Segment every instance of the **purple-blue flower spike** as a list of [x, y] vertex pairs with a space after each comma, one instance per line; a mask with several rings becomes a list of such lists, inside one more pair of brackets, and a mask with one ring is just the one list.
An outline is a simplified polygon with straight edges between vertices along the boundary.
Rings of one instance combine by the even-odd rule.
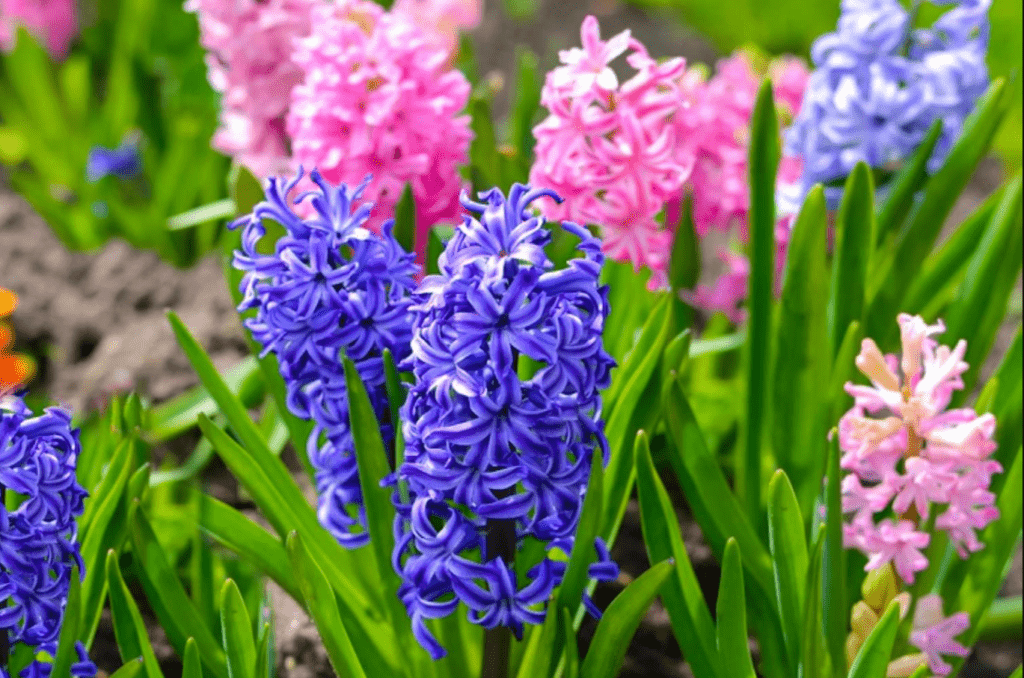
[[[60, 408], [49, 408], [41, 415], [35, 417], [18, 396], [0, 397], [0, 499], [7, 489], [22, 497], [11, 511], [0, 501], [0, 602], [0, 632], [10, 644], [22, 643], [54, 655], [61, 628], [74, 566], [84, 575], [77, 534], [77, 519], [82, 513], [86, 491], [78, 484], [75, 474], [80, 449], [79, 431], [70, 427], [71, 416]], [[76, 678], [90, 678], [96, 675], [96, 667], [89, 659], [82, 644], [77, 644], [79, 660], [73, 665], [71, 674]], [[34, 660], [19, 675], [23, 678], [49, 675], [50, 664]], [[9, 678], [4, 666], [0, 666], [0, 677]]]
[[[543, 622], [543, 604], [565, 574], [566, 563], [548, 557], [517, 568], [496, 547], [496, 526], [506, 526], [511, 551], [530, 537], [567, 553], [571, 550], [595, 453], [603, 464], [607, 453], [599, 392], [607, 387], [614, 361], [603, 349], [602, 335], [608, 311], [607, 289], [597, 283], [603, 262], [599, 241], [583, 227], [566, 221], [561, 227], [580, 239], [579, 256], [557, 271], [544, 250], [552, 238], [543, 218], [529, 211], [530, 203], [541, 198], [559, 199], [553, 192], [516, 184], [507, 198], [497, 189], [481, 194], [482, 203], [461, 199], [467, 214], [439, 259], [440, 274], [423, 279], [413, 309], [412, 355], [404, 365], [415, 377], [402, 412], [405, 458], [394, 479], [405, 487], [393, 494], [396, 507], [394, 566], [403, 581], [398, 592], [411, 617], [414, 635], [436, 660], [446, 653], [424, 622], [453, 613], [461, 600], [467, 606], [470, 620], [489, 629], [504, 626], [521, 638], [525, 624]], [[597, 540], [598, 563], [589, 573], [600, 580], [614, 579], [618, 572], [603, 542]], [[519, 368], [522, 357], [538, 367], [527, 379]]]
[[88, 181], [94, 183], [107, 176], [114, 176], [124, 179], [130, 178], [141, 172], [142, 164], [137, 141], [129, 139], [116, 148], [111, 149], [100, 145], [95, 145], [90, 149], [87, 160], [86, 172]]
[[893, 171], [917, 149], [936, 120], [942, 120], [942, 132], [927, 168], [934, 172], [942, 164], [976, 102], [988, 86], [988, 73], [985, 61], [989, 32], [987, 13], [992, 0], [931, 0], [936, 5], [956, 4], [927, 29], [913, 29], [911, 15], [898, 0], [844, 0], [837, 30], [819, 38], [811, 49], [814, 67], [799, 114], [786, 135], [787, 153], [803, 159], [803, 172], [796, 191], [803, 197], [816, 182], [825, 185], [830, 208], [837, 207], [842, 194], [841, 184], [859, 161], [883, 171]]
[[[383, 351], [388, 348], [399, 362], [409, 356], [411, 292], [418, 269], [413, 255], [403, 250], [391, 233], [393, 221], [385, 222], [380, 236], [364, 227], [373, 206], [359, 201], [369, 178], [357, 187], [332, 186], [314, 169], [309, 176], [316, 188], [289, 200], [303, 176], [301, 169], [294, 179], [269, 178], [265, 200], [255, 206], [252, 213], [234, 222], [231, 227], [241, 226], [242, 249], [234, 254], [234, 267], [246, 272], [241, 283], [243, 298], [238, 311], [256, 309], [256, 315], [244, 322], [265, 353], [274, 352], [287, 387], [287, 407], [297, 416], [315, 422], [306, 448], [316, 475], [319, 520], [343, 546], [355, 548], [368, 543], [354, 446], [349, 425], [347, 392], [341, 353], [352, 360], [365, 384], [378, 419], [386, 447], [395, 440], [385, 386]], [[285, 231], [268, 255], [257, 249], [266, 232], [264, 219], [278, 223]], [[294, 206], [307, 201], [298, 212]]]

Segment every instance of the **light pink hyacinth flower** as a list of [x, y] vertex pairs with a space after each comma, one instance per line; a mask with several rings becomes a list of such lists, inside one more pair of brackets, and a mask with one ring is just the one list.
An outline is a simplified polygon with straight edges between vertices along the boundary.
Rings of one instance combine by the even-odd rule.
[[457, 49], [460, 32], [476, 28], [481, 22], [483, 10], [483, 0], [396, 0], [391, 11], [396, 14], [403, 14], [407, 16], [428, 34], [435, 43], [451, 53]]
[[291, 173], [290, 150], [285, 128], [285, 117], [289, 107], [291, 89], [302, 81], [303, 72], [292, 59], [295, 40], [309, 34], [311, 10], [318, 0], [187, 0], [185, 9], [197, 13], [201, 31], [201, 42], [207, 50], [208, 77], [214, 89], [222, 94], [220, 126], [213, 140], [214, 147], [248, 168], [259, 177]]
[[[673, 234], [657, 219], [669, 200], [678, 197], [694, 163], [689, 150], [679, 143], [675, 119], [683, 114], [686, 100], [684, 89], [685, 62], [680, 57], [659, 62], [650, 57], [645, 47], [626, 31], [602, 41], [597, 19], [588, 15], [581, 27], [582, 47], [560, 52], [561, 65], [547, 75], [541, 99], [549, 114], [534, 130], [537, 141], [530, 180], [533, 185], [554, 189], [565, 201], [558, 206], [547, 201], [543, 209], [548, 218], [598, 225], [600, 229], [604, 252], [612, 259], [652, 270], [651, 287], [664, 287]], [[610, 64], [623, 54], [633, 74], [621, 83]]]
[[[930, 543], [930, 535], [919, 526], [935, 511], [934, 529], [945, 530], [962, 558], [983, 547], [975, 533], [999, 516], [989, 488], [992, 476], [1003, 469], [993, 460], [995, 420], [991, 414], [977, 415], [971, 408], [947, 409], [954, 391], [963, 388], [962, 374], [969, 368], [963, 360], [967, 344], [962, 339], [953, 349], [939, 345], [931, 336], [945, 331], [941, 321], [929, 326], [920, 316], [899, 315], [903, 356], [883, 355], [872, 339], [865, 339], [856, 361], [858, 369], [871, 380], [871, 386], [847, 384], [846, 389], [856, 402], [839, 423], [842, 468], [849, 472], [842, 483], [844, 512], [853, 515], [844, 529], [845, 545], [861, 550], [870, 558], [866, 569], [874, 569], [891, 561], [902, 580], [912, 584], [916, 574], [929, 564], [922, 552]], [[875, 522], [875, 514], [891, 508], [896, 517]]]
[[457, 168], [467, 161], [470, 140], [469, 117], [462, 114], [470, 95], [470, 85], [462, 73], [449, 66], [449, 55], [405, 15], [384, 12], [377, 4], [364, 0], [345, 0], [313, 9], [313, 33], [299, 42], [293, 58], [305, 75], [300, 85], [294, 89], [287, 124], [295, 164], [317, 168], [328, 182], [354, 184], [373, 174], [363, 198], [377, 205], [369, 225], [373, 229], [392, 214], [406, 183], [412, 185], [417, 211], [417, 245], [422, 255], [428, 228], [436, 223], [456, 220], [460, 212], [459, 195], [463, 183]]
[[952, 666], [943, 660], [942, 655], [952, 655], [962, 657], [968, 656], [970, 652], [967, 647], [955, 640], [956, 636], [964, 632], [970, 625], [969, 615], [964, 612], [959, 612], [949, 617], [944, 616], [942, 600], [940, 596], [933, 594], [925, 596], [918, 601], [913, 620], [913, 629], [910, 635], [910, 643], [918, 648], [925, 654], [930, 671], [938, 676], [947, 676], [952, 670]]
[[17, 27], [23, 26], [42, 41], [52, 56], [56, 59], [66, 58], [71, 42], [78, 33], [75, 9], [75, 0], [3, 0], [0, 4], [0, 46], [5, 51], [11, 51], [15, 45]]

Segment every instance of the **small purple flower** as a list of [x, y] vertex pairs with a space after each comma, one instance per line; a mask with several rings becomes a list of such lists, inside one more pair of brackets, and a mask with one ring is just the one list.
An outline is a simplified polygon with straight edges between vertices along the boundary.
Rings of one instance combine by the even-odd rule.
[[89, 183], [94, 183], [107, 176], [115, 176], [125, 180], [138, 174], [141, 170], [141, 160], [137, 140], [126, 140], [119, 147], [111, 149], [100, 145], [95, 145], [90, 149], [87, 161], [86, 172]]
[[957, 4], [929, 28], [913, 30], [910, 13], [896, 0], [844, 0], [837, 31], [818, 38], [811, 51], [816, 68], [809, 82], [800, 112], [786, 136], [787, 153], [803, 159], [803, 170], [798, 192], [804, 196], [816, 182], [826, 185], [830, 207], [836, 207], [841, 196], [840, 184], [859, 161], [884, 171], [893, 171], [917, 149], [935, 120], [942, 120], [943, 130], [928, 166], [931, 172], [939, 168], [963, 127], [964, 121], [989, 83], [985, 60], [988, 38], [987, 12], [992, 0], [933, 1], [937, 4]]
[[[80, 448], [78, 430], [70, 427], [70, 414], [58, 408], [48, 408], [42, 415], [34, 417], [18, 396], [0, 397], [0, 489], [15, 493], [21, 500], [10, 511], [0, 500], [0, 602], [0, 633], [7, 634], [9, 641], [55, 652], [74, 567], [84, 574], [77, 534], [76, 518], [81, 515], [86, 491], [76, 482], [75, 471]], [[72, 673], [77, 678], [92, 676], [97, 672], [80, 646], [80, 661]], [[48, 675], [50, 665], [34, 662], [20, 676]]]
[[[440, 275], [426, 277], [416, 292], [411, 356], [405, 364], [415, 377], [402, 413], [406, 457], [394, 477], [396, 511], [394, 565], [403, 580], [398, 592], [412, 620], [414, 635], [435, 659], [446, 653], [423, 622], [453, 613], [461, 600], [469, 609], [469, 620], [489, 628], [505, 625], [521, 638], [525, 624], [543, 621], [543, 604], [565, 574], [565, 564], [545, 555], [538, 562], [513, 564], [500, 557], [495, 524], [504, 523], [518, 548], [528, 541], [570, 552], [595, 454], [607, 455], [599, 392], [608, 385], [613, 361], [603, 348], [602, 335], [608, 311], [607, 288], [597, 284], [603, 261], [599, 241], [582, 227], [565, 221], [561, 227], [581, 239], [580, 256], [558, 271], [544, 251], [552, 236], [543, 218], [527, 212], [531, 202], [555, 193], [516, 184], [507, 198], [497, 189], [481, 194], [483, 203], [461, 200], [468, 214], [439, 259]], [[589, 574], [600, 580], [614, 579], [618, 572], [603, 542], [597, 541], [598, 562]]]
[[[386, 446], [394, 440], [385, 385], [383, 351], [388, 348], [399, 362], [409, 356], [411, 291], [418, 268], [413, 255], [404, 251], [391, 234], [393, 219], [384, 223], [382, 236], [365, 229], [372, 205], [358, 202], [369, 178], [353, 190], [346, 185], [330, 186], [315, 169], [310, 176], [317, 188], [293, 199], [303, 215], [298, 214], [287, 198], [303, 177], [301, 169], [294, 180], [269, 179], [265, 200], [254, 207], [253, 212], [232, 223], [232, 227], [242, 226], [242, 251], [235, 251], [234, 266], [246, 272], [240, 285], [244, 296], [238, 311], [257, 310], [245, 324], [266, 353], [274, 351], [287, 386], [288, 408], [297, 416], [315, 422], [306, 448], [316, 473], [320, 522], [344, 545], [355, 549], [370, 539], [363, 528], [362, 499], [348, 416], [347, 393], [341, 353], [353, 361], [367, 388]], [[265, 219], [278, 224], [287, 231], [275, 244], [272, 253], [263, 253], [258, 247], [266, 232]]]

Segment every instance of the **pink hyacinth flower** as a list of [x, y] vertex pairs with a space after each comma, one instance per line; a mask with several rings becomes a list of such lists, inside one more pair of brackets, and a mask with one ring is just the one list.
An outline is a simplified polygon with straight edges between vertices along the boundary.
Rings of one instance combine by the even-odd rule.
[[[678, 197], [693, 165], [692, 155], [678, 141], [675, 120], [687, 105], [684, 87], [685, 62], [679, 58], [659, 62], [650, 57], [645, 48], [626, 31], [603, 41], [597, 19], [588, 15], [581, 27], [581, 47], [560, 52], [561, 65], [547, 75], [541, 99], [549, 114], [535, 129], [536, 157], [530, 176], [532, 185], [554, 189], [565, 201], [559, 205], [548, 203], [542, 208], [548, 218], [597, 225], [600, 229], [605, 253], [612, 259], [651, 269], [651, 288], [664, 287], [672, 234], [659, 219], [667, 201]], [[624, 55], [632, 73], [622, 83], [612, 67], [612, 62]]]
[[310, 13], [317, 0], [188, 0], [184, 8], [197, 14], [201, 32], [201, 42], [207, 50], [208, 77], [214, 89], [221, 93], [221, 123], [213, 141], [214, 147], [248, 168], [260, 178], [291, 173], [290, 149], [285, 127], [285, 116], [288, 111], [291, 89], [302, 81], [302, 71], [292, 59], [295, 40], [310, 33]]
[[460, 209], [458, 198], [463, 183], [457, 168], [467, 160], [471, 135], [468, 116], [461, 114], [469, 99], [470, 85], [462, 73], [449, 67], [449, 55], [404, 15], [384, 12], [377, 4], [364, 0], [345, 0], [313, 9], [313, 33], [299, 41], [294, 57], [304, 76], [300, 85], [294, 89], [287, 124], [295, 163], [308, 167], [317, 167], [327, 181], [355, 183], [372, 174], [363, 198], [377, 205], [369, 227], [376, 228], [393, 212], [406, 184], [411, 184], [417, 208], [417, 243], [422, 255], [428, 228], [437, 223], [457, 219]]
[[40, 39], [54, 58], [60, 60], [64, 59], [67, 55], [71, 42], [78, 33], [78, 27], [76, 21], [75, 0], [4, 0], [0, 5], [0, 46], [5, 52], [14, 49], [17, 28], [22, 25], [31, 33]]
[[718, 252], [718, 256], [727, 266], [727, 271], [717, 278], [713, 285], [700, 285], [692, 292], [684, 290], [680, 293], [681, 298], [689, 304], [712, 312], [716, 311], [724, 313], [733, 323], [741, 323], [745, 317], [745, 312], [740, 306], [746, 297], [750, 268], [749, 260], [745, 256], [722, 249]]
[[[995, 450], [995, 419], [991, 414], [977, 415], [971, 408], [947, 409], [954, 391], [963, 387], [962, 375], [969, 367], [963, 360], [967, 344], [962, 340], [953, 348], [939, 345], [933, 336], [945, 330], [941, 321], [929, 326], [921, 317], [903, 314], [899, 316], [902, 345], [901, 357], [883, 354], [872, 339], [865, 339], [856, 361], [857, 368], [871, 381], [871, 386], [847, 384], [846, 389], [856, 403], [840, 422], [841, 467], [852, 474], [843, 480], [844, 512], [855, 512], [846, 530], [848, 546], [862, 550], [869, 558], [868, 570], [893, 561], [900, 576], [912, 583], [914, 574], [928, 565], [920, 550], [930, 537], [916, 528], [937, 507], [934, 528], [946, 531], [962, 558], [983, 547], [976, 533], [998, 517], [994, 494], [988, 490], [993, 475], [1003, 469], [990, 457]], [[891, 508], [898, 520], [885, 519], [876, 525], [871, 515]]]
[[942, 655], [950, 655], [965, 657], [970, 653], [969, 649], [954, 639], [971, 625], [968, 613], [959, 612], [949, 617], [944, 616], [941, 596], [933, 594], [923, 597], [918, 601], [913, 620], [913, 630], [910, 635], [910, 643], [917, 647], [927, 656], [929, 668], [936, 676], [947, 676], [952, 670], [952, 666], [943, 660]]

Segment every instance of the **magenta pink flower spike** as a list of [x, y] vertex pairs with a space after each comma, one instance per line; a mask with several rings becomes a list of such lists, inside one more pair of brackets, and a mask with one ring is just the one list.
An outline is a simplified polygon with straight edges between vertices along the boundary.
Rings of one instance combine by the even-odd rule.
[[[548, 74], [540, 100], [550, 114], [534, 129], [537, 156], [531, 172], [531, 183], [555, 191], [565, 199], [561, 206], [548, 203], [542, 208], [547, 218], [599, 225], [603, 251], [614, 260], [651, 269], [651, 288], [664, 287], [672, 234], [657, 218], [669, 200], [678, 198], [693, 166], [693, 154], [680, 141], [676, 119], [683, 113], [686, 101], [685, 62], [681, 57], [659, 62], [650, 57], [645, 47], [625, 31], [605, 41], [601, 39], [598, 19], [588, 15], [581, 27], [582, 47], [560, 52], [561, 65]], [[610, 64], [623, 54], [634, 73], [621, 83]]]
[[[921, 525], [934, 516], [934, 529], [946, 531], [962, 558], [982, 548], [976, 533], [999, 516], [989, 488], [992, 476], [1003, 469], [991, 457], [996, 448], [993, 438], [996, 421], [991, 414], [978, 415], [970, 408], [948, 409], [953, 392], [964, 387], [961, 376], [969, 367], [963, 360], [967, 343], [961, 339], [952, 350], [931, 338], [945, 329], [941, 321], [929, 326], [920, 316], [899, 315], [903, 355], [883, 355], [873, 340], [865, 339], [856, 361], [858, 369], [872, 382], [870, 386], [847, 384], [845, 389], [854, 399], [854, 406], [839, 422], [842, 468], [849, 472], [842, 484], [844, 512], [852, 515], [844, 529], [845, 545], [862, 550], [869, 559], [866, 569], [875, 569], [891, 561], [902, 581], [913, 583], [916, 573], [929, 566], [923, 552], [930, 542], [930, 535]], [[875, 514], [891, 509], [895, 517], [876, 521]]]
[[450, 54], [404, 14], [384, 11], [378, 4], [364, 0], [343, 0], [313, 8], [312, 34], [298, 41], [293, 58], [303, 74], [302, 82], [293, 90], [287, 124], [295, 164], [317, 168], [328, 182], [355, 184], [372, 175], [363, 197], [377, 206], [367, 226], [376, 231], [387, 216], [392, 215], [406, 183], [412, 186], [417, 208], [417, 251], [424, 252], [427, 229], [438, 222], [456, 222], [460, 211], [459, 196], [463, 183], [457, 168], [467, 161], [470, 140], [469, 117], [462, 114], [470, 95], [470, 85], [461, 72], [450, 67]]
[[71, 42], [78, 33], [75, 8], [75, 0], [5, 0], [0, 7], [0, 46], [5, 52], [14, 49], [17, 27], [22, 26], [40, 39], [54, 58], [60, 60], [64, 59], [67, 55]]

